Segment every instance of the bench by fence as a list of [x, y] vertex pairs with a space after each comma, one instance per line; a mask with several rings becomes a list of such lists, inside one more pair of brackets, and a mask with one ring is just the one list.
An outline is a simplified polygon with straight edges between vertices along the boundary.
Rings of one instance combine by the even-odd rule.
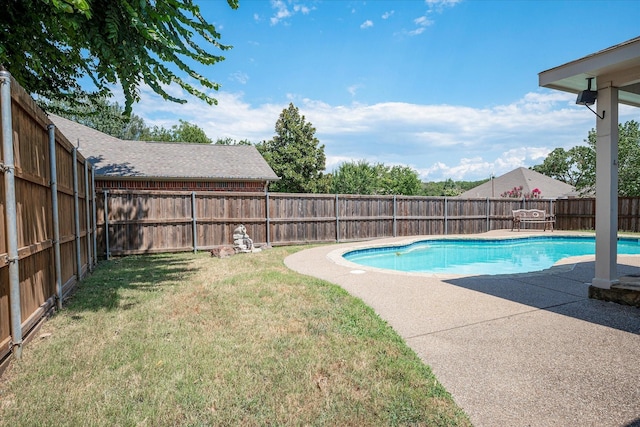
[[521, 228], [523, 223], [542, 223], [544, 226], [544, 231], [546, 231], [548, 225], [552, 232], [555, 221], [555, 217], [552, 215], [547, 215], [545, 210], [533, 209], [518, 209], [512, 211], [513, 216], [512, 232], [517, 225], [519, 232]]

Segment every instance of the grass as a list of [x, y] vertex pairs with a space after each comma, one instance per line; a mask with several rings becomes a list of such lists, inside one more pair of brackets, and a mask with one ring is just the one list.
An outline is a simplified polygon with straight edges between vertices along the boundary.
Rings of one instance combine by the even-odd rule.
[[467, 417], [433, 375], [401, 338], [367, 306], [335, 285], [292, 272], [283, 265], [283, 258], [301, 248], [286, 247], [224, 259], [210, 258], [208, 253], [134, 256], [102, 263], [81, 285], [62, 311], [49, 320], [23, 352], [23, 360], [12, 363], [0, 381], [0, 425], [137, 426], [181, 425], [256, 426], [272, 425], [355, 426], [394, 425], [439, 426], [471, 425]]

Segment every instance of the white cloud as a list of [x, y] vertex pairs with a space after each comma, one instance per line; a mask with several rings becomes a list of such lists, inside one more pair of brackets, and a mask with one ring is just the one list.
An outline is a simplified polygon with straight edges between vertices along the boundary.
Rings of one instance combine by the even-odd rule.
[[414, 19], [414, 23], [417, 27], [414, 29], [409, 31], [405, 31], [405, 34], [408, 34], [410, 36], [416, 36], [422, 34], [428, 27], [434, 23], [434, 21], [430, 19], [425, 15]]
[[297, 4], [295, 5], [294, 6], [294, 11], [297, 12], [301, 12], [302, 14], [306, 14], [310, 13], [311, 9], [308, 7], [303, 5]]
[[413, 36], [419, 35], [423, 33], [425, 31], [426, 27], [420, 27], [408, 32], [408, 35]]
[[[457, 165], [449, 166], [441, 162], [437, 162], [431, 167], [421, 171], [419, 171], [423, 180], [436, 180], [431, 177], [445, 177], [454, 180], [473, 180], [482, 179], [489, 176], [491, 170], [493, 165], [489, 162], [485, 161], [480, 157], [475, 158], [463, 158]], [[466, 179], [469, 176], [474, 176], [478, 178]]]
[[355, 84], [348, 87], [347, 86], [347, 91], [352, 97], [355, 96], [356, 96], [358, 90], [363, 87], [361, 84]]
[[368, 28], [373, 27], [374, 24], [373, 23], [371, 20], [366, 20], [365, 22], [360, 25], [361, 30], [362, 29], [364, 29]]
[[430, 11], [435, 11], [440, 13], [446, 7], [452, 7], [461, 2], [461, 0], [424, 0], [427, 5]]
[[404, 32], [410, 36], [416, 36], [422, 34], [429, 26], [433, 25], [435, 21], [430, 17], [435, 13], [442, 13], [446, 7], [453, 7], [462, 0], [424, 0], [427, 5], [427, 10], [425, 14], [417, 18], [415, 18], [413, 22], [416, 27], [412, 30]]
[[433, 20], [432, 22], [427, 16], [421, 16], [421, 17], [414, 19], [414, 23], [419, 26], [421, 27], [425, 27], [433, 24]]
[[272, 8], [276, 9], [275, 15], [270, 18], [271, 25], [276, 25], [282, 20], [291, 16], [291, 12], [289, 11], [285, 2], [280, 0], [271, 0]]
[[335, 171], [341, 164], [350, 162], [355, 160], [353, 158], [346, 156], [338, 156], [328, 155], [325, 162], [326, 170], [329, 172]]
[[310, 13], [314, 9], [302, 4], [298, 3], [293, 3], [290, 9], [285, 1], [281, 0], [271, 0], [271, 4], [272, 8], [276, 10], [275, 14], [270, 18], [271, 25], [276, 25], [282, 21], [287, 19], [291, 17], [297, 13], [301, 13], [305, 15]]
[[390, 11], [384, 12], [381, 18], [385, 20], [389, 18], [394, 14], [394, 10], [392, 10]]
[[[491, 174], [500, 175], [520, 166], [530, 166], [541, 163], [545, 156], [556, 147], [568, 148], [582, 144], [590, 129], [595, 128], [595, 119], [592, 113], [575, 104], [574, 95], [542, 89], [524, 95], [510, 104], [479, 108], [451, 105], [425, 105], [396, 102], [372, 104], [331, 105], [320, 100], [302, 98], [294, 94], [288, 94], [282, 102], [253, 105], [246, 102], [242, 93], [219, 92], [211, 94], [219, 100], [218, 106], [209, 106], [201, 101], [185, 95], [179, 88], [167, 88], [173, 96], [188, 98], [189, 103], [181, 105], [163, 101], [148, 88], [141, 90], [142, 102], [134, 106], [135, 114], [142, 116], [148, 124], [169, 127], [182, 119], [198, 125], [214, 140], [221, 138], [246, 139], [254, 143], [273, 138], [276, 120], [291, 101], [316, 129], [316, 135], [325, 148], [328, 172], [343, 162], [363, 160], [390, 165], [399, 164], [409, 166], [418, 171], [423, 180], [475, 180], [485, 178]], [[620, 122], [637, 119], [637, 109], [621, 105]]]
[[233, 73], [230, 75], [230, 79], [237, 82], [242, 84], [246, 84], [249, 80], [249, 76], [246, 73], [238, 71], [238, 72]]

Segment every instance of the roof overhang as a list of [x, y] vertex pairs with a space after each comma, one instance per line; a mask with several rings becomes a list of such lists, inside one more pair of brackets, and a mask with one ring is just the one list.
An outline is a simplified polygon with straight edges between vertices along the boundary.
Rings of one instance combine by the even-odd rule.
[[539, 86], [577, 94], [586, 89], [586, 79], [594, 76], [597, 90], [598, 82], [611, 82], [611, 86], [619, 88], [619, 103], [640, 107], [640, 36], [617, 45], [560, 66], [539, 73]]

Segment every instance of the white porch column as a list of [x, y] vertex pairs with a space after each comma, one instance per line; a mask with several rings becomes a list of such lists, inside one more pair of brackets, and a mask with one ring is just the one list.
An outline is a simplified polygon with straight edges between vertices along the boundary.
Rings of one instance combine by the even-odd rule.
[[604, 119], [597, 118], [596, 131], [597, 135], [596, 144], [596, 246], [595, 277], [592, 282], [593, 287], [610, 289], [612, 284], [618, 283], [617, 266], [618, 189], [618, 89], [612, 86], [610, 82], [602, 82], [598, 81], [597, 111], [599, 115], [605, 114]]

